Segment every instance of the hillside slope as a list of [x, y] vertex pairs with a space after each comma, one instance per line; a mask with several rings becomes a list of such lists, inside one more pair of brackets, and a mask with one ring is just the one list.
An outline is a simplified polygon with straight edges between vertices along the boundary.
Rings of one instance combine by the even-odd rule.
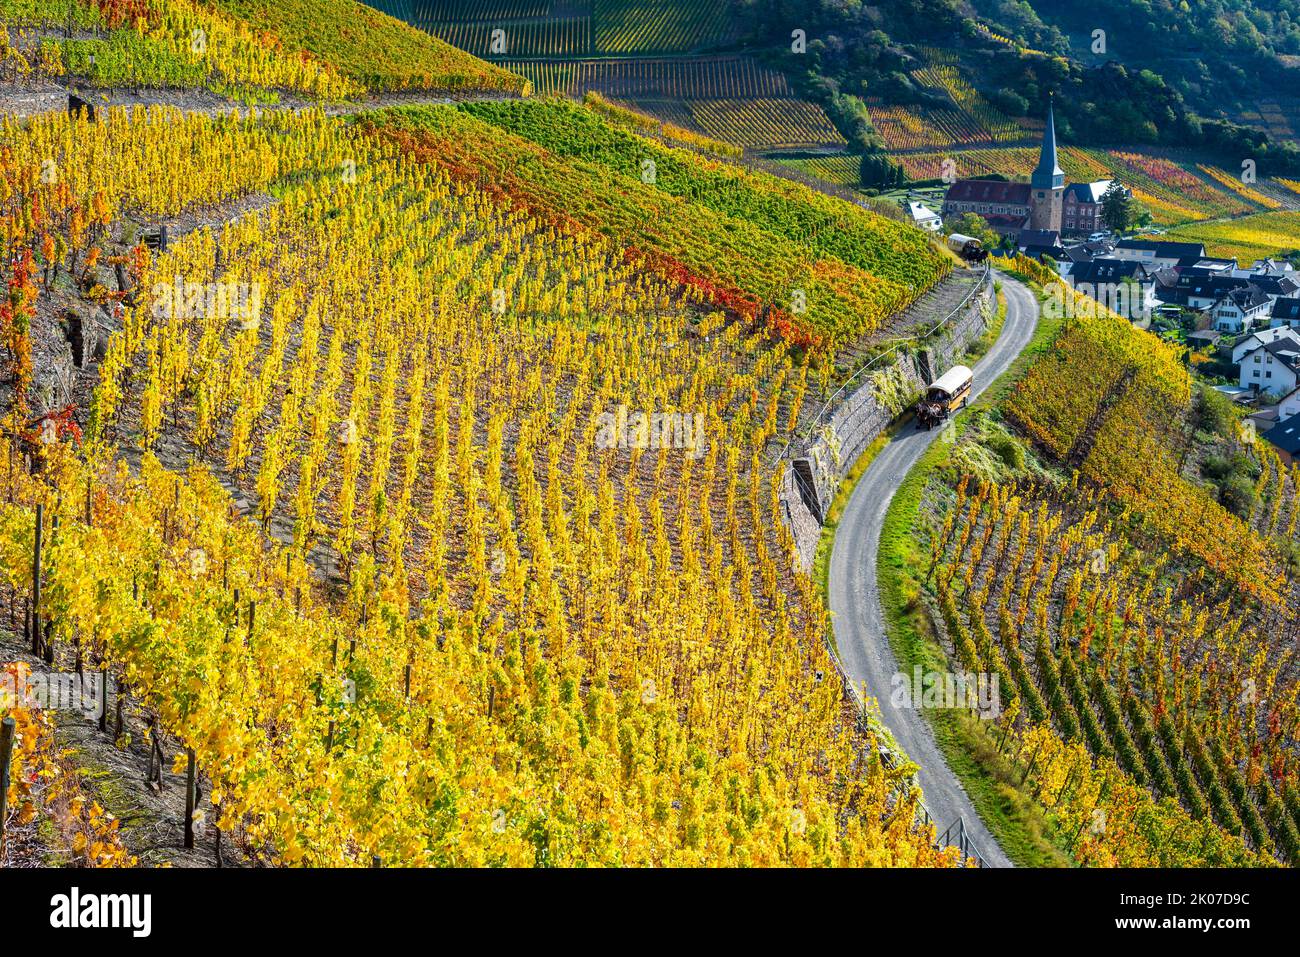
[[[61, 110], [5, 125], [5, 219], [15, 252], [3, 268], [12, 294], [3, 313], [12, 461], [0, 522], [0, 562], [19, 593], [35, 599], [31, 556], [37, 519], [60, 529], [43, 554], [34, 659], [55, 670], [90, 657], [169, 754], [191, 754], [204, 789], [200, 811], [219, 828], [229, 861], [286, 865], [700, 865], [952, 865], [960, 862], [919, 819], [908, 765], [885, 768], [877, 739], [828, 659], [824, 612], [812, 584], [793, 569], [769, 449], [784, 444], [819, 373], [832, 374], [827, 355], [758, 311], [806, 278], [810, 315], [846, 336], [887, 329], [890, 308], [941, 277], [947, 261], [920, 233], [835, 199], [622, 132], [571, 105], [543, 104], [515, 116], [556, 122], [600, 151], [583, 161], [449, 105], [334, 117], [316, 109], [213, 115], [166, 108], [101, 108], [94, 119]], [[663, 162], [664, 180], [647, 184], [625, 162], [641, 150]], [[130, 853], [153, 832], [148, 822], [122, 829]], [[674, 264], [678, 257], [735, 284], [725, 288]], [[54, 816], [56, 806], [37, 790], [32, 811]]]

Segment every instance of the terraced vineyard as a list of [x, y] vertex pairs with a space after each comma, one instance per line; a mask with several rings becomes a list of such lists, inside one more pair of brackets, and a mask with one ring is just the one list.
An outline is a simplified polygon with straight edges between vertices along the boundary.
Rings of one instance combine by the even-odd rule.
[[538, 213], [596, 231], [638, 251], [655, 269], [703, 290], [714, 301], [764, 321], [779, 334], [829, 360], [837, 345], [872, 332], [946, 274], [952, 261], [935, 251], [923, 234], [787, 180], [716, 163], [690, 151], [671, 149], [598, 121], [593, 112], [568, 104], [517, 101], [465, 103], [459, 110], [425, 110], [392, 112], [383, 128], [407, 151], [478, 183], [494, 183]]
[[[223, 96], [252, 103], [276, 103], [283, 92], [329, 101], [356, 98], [369, 92], [401, 90], [479, 91], [514, 95], [525, 91], [525, 81], [354, 0], [218, 0], [210, 5], [189, 0], [142, 0], [134, 4], [69, 0], [73, 22], [96, 28], [94, 34], [69, 37], [18, 33], [15, 44], [7, 48], [6, 61], [23, 76], [50, 79], [66, 77], [93, 87], [170, 88], [204, 87]], [[13, 28], [48, 23], [48, 8], [18, 0], [4, 0], [0, 7], [3, 22]], [[269, 36], [261, 32], [267, 16], [274, 18], [276, 33]]]
[[[0, 494], [0, 565], [35, 622], [36, 660], [99, 672], [202, 784], [196, 819], [218, 828], [231, 859], [258, 865], [870, 864], [960, 864], [920, 821], [906, 766], [889, 768], [826, 651], [824, 611], [812, 583], [792, 570], [769, 448], [784, 441], [820, 368], [805, 332], [862, 334], [941, 276], [948, 264], [918, 233], [812, 191], [641, 138], [585, 108], [514, 100], [331, 117], [316, 109], [227, 116], [105, 108], [94, 122], [59, 111], [4, 126], [11, 296], [4, 314], [16, 400], [0, 456], [15, 463]], [[28, 432], [32, 343], [57, 310], [102, 306], [108, 333], [88, 418], [73, 409]], [[138, 239], [147, 223], [184, 215], [200, 222], [155, 252]], [[770, 300], [807, 274], [809, 315], [783, 314]], [[124, 861], [107, 836], [95, 833], [85, 863]], [[41, 788], [23, 796], [33, 815], [54, 813]], [[36, 522], [57, 530], [33, 562]], [[55, 183], [38, 175], [51, 155], [62, 174]], [[30, 475], [11, 441], [42, 463]], [[654, 184], [640, 175], [647, 155], [659, 165]]]
[[1222, 256], [1234, 256], [1246, 262], [1300, 249], [1300, 212], [1281, 211], [1246, 216], [1240, 219], [1189, 224], [1169, 231], [1169, 239], [1204, 242], [1212, 254]]
[[1005, 404], [1006, 414], [1050, 457], [1122, 498], [1134, 513], [1179, 546], [1193, 552], [1213, 573], [1233, 581], [1247, 594], [1269, 599], [1277, 596], [1278, 573], [1262, 543], [1255, 540], [1247, 528], [1201, 489], [1181, 479], [1178, 454], [1185, 441], [1179, 429], [1189, 403], [1189, 378], [1172, 347], [1136, 330], [1123, 320], [1108, 314], [1072, 322], [1056, 341], [1053, 353], [1038, 362]]
[[275, 36], [290, 49], [306, 51], [373, 90], [438, 89], [478, 89], [517, 93], [523, 91], [518, 79], [459, 50], [353, 0], [214, 0], [215, 5], [254, 27], [275, 23]]
[[[1017, 710], [1066, 741], [1076, 741], [1157, 797], [1176, 801], [1199, 826], [1182, 825], [1184, 850], [1220, 864], [1249, 864], [1252, 852], [1288, 862], [1300, 861], [1300, 797], [1284, 740], [1296, 727], [1294, 666], [1275, 670], [1271, 662], [1290, 660], [1268, 614], [1239, 612], [1228, 594], [1215, 594], [1211, 578], [1125, 534], [1114, 502], [1099, 492], [1039, 485], [978, 483], [967, 476], [958, 484], [955, 504], [934, 536], [933, 576], [941, 615], [957, 655], [968, 669], [998, 674]], [[1086, 840], [1075, 851], [1082, 863], [1100, 863]], [[1162, 847], [1167, 862], [1177, 862], [1180, 849], [1173, 841]]]
[[[1002, 265], [1075, 311], [1034, 336], [1030, 291], [957, 263], [942, 243], [846, 191], [813, 189], [800, 173], [855, 184], [859, 162], [826, 115], [755, 58], [715, 51], [734, 40], [729, 4], [672, 0], [385, 0], [384, 6], [467, 48], [345, 0], [74, 0], [68, 37], [35, 0], [0, 0], [13, 32], [2, 52], [12, 103], [58, 80], [152, 103], [1, 118], [0, 462], [0, 575], [11, 603], [1, 690], [29, 675], [99, 678], [118, 706], [85, 721], [0, 694], [17, 731], [0, 821], [0, 864], [440, 867], [964, 866], [971, 847], [930, 820], [912, 766], [868, 700], [895, 688], [851, 688], [831, 638], [825, 594], [799, 562], [805, 542], [787, 469], [810, 433], [840, 457], [842, 437], [815, 412], [825, 405], [897, 421], [918, 369], [966, 341], [910, 338], [942, 317], [1009, 374], [925, 448], [919, 430], [882, 432], [880, 466], [910, 441], [918, 471], [891, 487], [918, 517], [901, 535], [915, 579], [896, 607], [959, 668], [999, 680], [999, 714], [963, 760], [1013, 768], [992, 787], [1062, 863], [1103, 866], [1300, 864], [1300, 667], [1293, 610], [1300, 596], [1300, 471], [1257, 443], [1227, 402], [1206, 412], [1182, 353], [1065, 288], [1048, 267], [1020, 257]], [[1067, 148], [1061, 155], [1071, 179], [1125, 178], [1163, 222], [1213, 218], [1169, 231], [1239, 255], [1300, 242], [1295, 180], [1249, 184], [1195, 157]], [[927, 173], [950, 152], [965, 171], [1028, 172], [1032, 129], [995, 111], [946, 52], [930, 49], [912, 77], [952, 105], [916, 113], [869, 105], [910, 172]], [[897, 367], [873, 368], [850, 406], [837, 387], [900, 342]], [[1215, 484], [1220, 453], [1250, 488]], [[785, 151], [785, 166], [743, 151]]]

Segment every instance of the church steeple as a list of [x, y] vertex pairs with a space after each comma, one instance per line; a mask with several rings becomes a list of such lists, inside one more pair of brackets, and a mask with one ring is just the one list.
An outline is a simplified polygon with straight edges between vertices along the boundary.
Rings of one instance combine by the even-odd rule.
[[1036, 190], [1060, 189], [1064, 187], [1064, 173], [1058, 164], [1053, 104], [1049, 100], [1049, 111], [1038, 164], [1031, 177], [1031, 187]]

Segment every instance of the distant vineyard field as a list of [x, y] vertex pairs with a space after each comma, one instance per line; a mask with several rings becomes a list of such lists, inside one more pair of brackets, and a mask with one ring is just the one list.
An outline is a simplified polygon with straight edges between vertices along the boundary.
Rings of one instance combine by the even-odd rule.
[[705, 134], [746, 147], [775, 147], [832, 144], [845, 145], [845, 141], [820, 107], [807, 101], [787, 99], [709, 99], [690, 102], [686, 105]]
[[731, 19], [728, 15], [729, 0], [664, 0], [651, 4], [627, 0], [593, 0], [596, 50], [600, 53], [620, 54], [641, 52], [668, 53], [688, 52], [726, 42], [735, 35]]
[[1222, 170], [1198, 163], [1198, 169], [1203, 173], [1250, 203], [1269, 209], [1278, 209], [1281, 205], [1276, 199], [1250, 187], [1238, 177], [1227, 173]]
[[1300, 98], [1277, 98], [1255, 102], [1253, 109], [1246, 109], [1233, 117], [1237, 122], [1264, 130], [1274, 139], [1300, 141]]
[[1029, 140], [1042, 130], [1043, 124], [1040, 119], [1012, 118], [1002, 113], [980, 95], [962, 75], [955, 55], [940, 49], [925, 49], [926, 64], [912, 71], [911, 76], [917, 85], [937, 95], [946, 96], [953, 104], [951, 109], [891, 105], [877, 99], [868, 100], [868, 108], [873, 122], [890, 150], [919, 150], [985, 143], [1012, 143]]
[[842, 147], [846, 142], [820, 107], [808, 102], [788, 97], [784, 98], [660, 99], [626, 99], [628, 103], [641, 111], [692, 132], [738, 146], [761, 151], [788, 149]]
[[653, 58], [629, 60], [499, 61], [501, 65], [529, 79], [538, 95], [562, 95], [578, 99], [590, 91], [621, 101], [660, 119], [705, 136], [754, 149], [842, 147], [846, 142], [819, 105], [797, 98], [784, 76], [740, 55], [699, 58]]
[[477, 22], [508, 19], [543, 18], [552, 14], [552, 0], [410, 0], [412, 12], [418, 22]]
[[[571, 0], [567, 2], [538, 2], [534, 0], [470, 0], [464, 3], [415, 1], [411, 6], [411, 22], [448, 41], [481, 56], [574, 57], [597, 55], [658, 54], [690, 53], [731, 42], [736, 36], [733, 18], [729, 17], [727, 0], [667, 0], [651, 3], [640, 0]], [[505, 49], [493, 50], [489, 44], [494, 30], [504, 30]]]
[[592, 89], [609, 96], [634, 100], [687, 98], [698, 99], [792, 97], [793, 93], [784, 75], [761, 66], [750, 58], [737, 55], [687, 59], [653, 58], [630, 60], [590, 60], [542, 63], [505, 59], [501, 65], [532, 80], [536, 92], [580, 96]]
[[1030, 141], [1035, 135], [1028, 129], [1010, 124], [991, 130], [969, 113], [948, 109], [935, 109], [891, 105], [868, 100], [867, 108], [874, 125], [889, 149], [898, 151], [935, 149], [943, 147], [957, 147], [1004, 142]]
[[1179, 227], [1169, 232], [1168, 238], [1181, 241], [1202, 241], [1212, 255], [1234, 256], [1246, 262], [1300, 249], [1300, 212], [1286, 211], [1257, 214], [1230, 221], [1195, 223]]
[[628, 100], [635, 108], [652, 115], [661, 120], [704, 135], [686, 101], [681, 99], [652, 99], [638, 98], [634, 104]]
[[591, 21], [584, 16], [533, 21], [481, 21], [429, 24], [426, 28], [437, 37], [477, 56], [486, 57], [497, 55], [534, 57], [587, 55], [591, 47]]
[[925, 86], [942, 90], [948, 94], [961, 112], [975, 124], [988, 133], [989, 138], [1000, 141], [1013, 141], [1023, 138], [1027, 133], [1041, 128], [1042, 120], [1028, 122], [1023, 118], [1017, 120], [1005, 115], [986, 100], [962, 77], [955, 55], [943, 51], [931, 49], [926, 51], [929, 66], [913, 71], [913, 77]]
[[848, 154], [839, 154], [812, 158], [783, 159], [779, 161], [784, 165], [837, 185], [852, 187], [859, 186], [861, 179], [860, 174], [861, 160], [859, 156]]

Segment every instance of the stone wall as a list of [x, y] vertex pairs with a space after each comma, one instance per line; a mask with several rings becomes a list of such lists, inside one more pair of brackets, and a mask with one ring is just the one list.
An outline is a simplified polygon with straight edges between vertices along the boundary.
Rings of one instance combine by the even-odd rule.
[[[783, 512], [795, 540], [799, 564], [806, 573], [811, 570], [824, 517], [845, 474], [875, 439], [897, 418], [878, 393], [875, 373], [864, 373], [856, 388], [839, 399], [824, 423], [812, 438], [790, 450], [782, 480]], [[912, 395], [960, 360], [986, 329], [994, 308], [991, 281], [984, 284], [959, 315], [933, 336], [895, 354], [891, 375]]]

